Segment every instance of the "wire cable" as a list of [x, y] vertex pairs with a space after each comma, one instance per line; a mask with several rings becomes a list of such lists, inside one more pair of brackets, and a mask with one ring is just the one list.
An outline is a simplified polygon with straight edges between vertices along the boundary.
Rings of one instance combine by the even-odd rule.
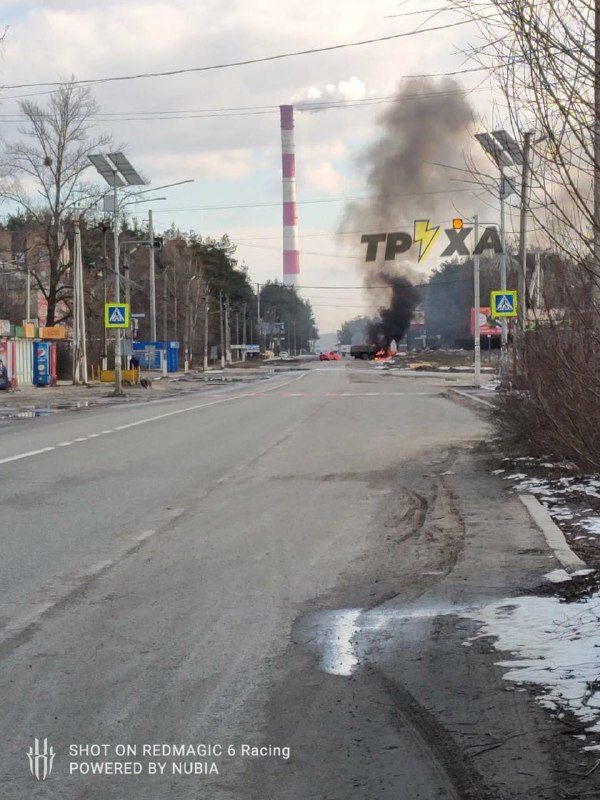
[[[334, 51], [401, 39], [430, 32], [437, 32], [473, 23], [471, 19], [467, 19], [442, 25], [362, 40], [321, 47], [283, 53], [251, 59], [202, 66], [106, 77], [85, 79], [69, 81], [69, 85], [90, 85], [162, 77], [169, 77], [185, 74], [205, 72], [269, 62], [302, 56]], [[9, 90], [42, 87], [61, 86], [65, 81], [57, 80], [5, 85], [2, 89]]]

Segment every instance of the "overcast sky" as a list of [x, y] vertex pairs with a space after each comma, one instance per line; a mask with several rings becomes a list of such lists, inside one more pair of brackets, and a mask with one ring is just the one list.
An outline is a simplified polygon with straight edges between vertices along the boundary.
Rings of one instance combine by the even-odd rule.
[[[194, 177], [192, 186], [169, 190], [168, 200], [154, 206], [156, 225], [159, 231], [174, 222], [179, 228], [217, 236], [227, 232], [239, 244], [238, 253], [254, 281], [281, 278], [281, 189], [279, 117], [276, 109], [262, 108], [309, 97], [357, 99], [393, 95], [403, 74], [452, 71], [464, 65], [462, 51], [477, 35], [471, 25], [360, 47], [223, 70], [98, 85], [94, 91], [103, 113], [125, 117], [98, 120], [98, 131], [108, 131], [126, 150], [132, 162], [157, 185]], [[388, 15], [440, 8], [444, 0], [410, 0], [404, 3], [382, 0], [202, 0], [139, 1], [59, 0], [0, 2], [0, 8], [8, 29], [1, 68], [4, 86], [68, 78], [97, 78], [216, 64], [376, 37], [459, 20], [451, 11], [429, 20], [429, 13], [392, 18]], [[336, 199], [366, 194], [360, 154], [378, 135], [377, 118], [385, 105], [361, 105], [296, 114], [297, 171], [301, 243], [301, 286], [338, 286], [333, 290], [307, 288], [301, 292], [312, 301], [321, 331], [334, 331], [340, 322], [368, 309], [363, 292], [340, 288], [361, 285], [359, 236], [347, 235], [345, 252], [334, 235], [339, 226], [345, 204]], [[168, 112], [251, 107], [260, 112], [200, 118], [128, 120], [127, 116], [151, 111]], [[16, 136], [16, 98], [42, 89], [4, 90], [2, 109], [4, 137]], [[485, 114], [490, 102], [479, 72], [460, 76], [462, 86], [478, 89], [471, 96], [478, 115]], [[447, 153], [444, 160], [464, 166], [464, 155]], [[235, 209], [199, 210], [205, 206], [254, 206]], [[467, 209], [470, 203], [464, 192], [453, 199]], [[446, 219], [456, 215], [450, 197]]]

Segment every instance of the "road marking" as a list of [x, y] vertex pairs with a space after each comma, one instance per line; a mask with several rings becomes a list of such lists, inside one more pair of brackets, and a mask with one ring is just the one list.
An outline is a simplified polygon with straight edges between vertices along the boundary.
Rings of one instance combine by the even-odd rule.
[[20, 460], [34, 456], [51, 451], [55, 450], [55, 446], [51, 446], [20, 454], [6, 458], [0, 460], [0, 464], [3, 464], [15, 461]]
[[[261, 396], [269, 392], [275, 391], [306, 377], [307, 373], [303, 373], [291, 379], [275, 386], [266, 388], [261, 392], [247, 392], [242, 394], [219, 398], [219, 399], [156, 415], [102, 431], [95, 436], [122, 431], [152, 422], [197, 410], [239, 399]], [[50, 446], [9, 457], [0, 460], [0, 465], [11, 462], [25, 459], [52, 451], [59, 447], [65, 447], [75, 443], [87, 441], [92, 435], [80, 437], [68, 442], [64, 442], [54, 446]]]

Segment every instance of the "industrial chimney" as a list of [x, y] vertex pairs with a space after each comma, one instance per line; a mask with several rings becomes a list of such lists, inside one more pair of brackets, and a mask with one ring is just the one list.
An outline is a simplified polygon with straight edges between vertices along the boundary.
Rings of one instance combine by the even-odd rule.
[[290, 105], [281, 105], [280, 108], [281, 122], [283, 203], [283, 281], [285, 285], [291, 286], [295, 284], [300, 271], [300, 258], [298, 235], [298, 223], [295, 172], [294, 115], [294, 108]]

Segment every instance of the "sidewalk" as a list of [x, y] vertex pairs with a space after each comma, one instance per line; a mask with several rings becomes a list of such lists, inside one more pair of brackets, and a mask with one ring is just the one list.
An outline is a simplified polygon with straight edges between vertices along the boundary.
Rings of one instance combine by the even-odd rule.
[[138, 385], [123, 385], [124, 396], [117, 397], [113, 394], [114, 384], [93, 381], [87, 385], [75, 386], [69, 381], [60, 381], [53, 387], [22, 386], [10, 391], [0, 391], [0, 421], [33, 416], [42, 416], [60, 411], [106, 405], [155, 400], [184, 394], [201, 392], [212, 386], [224, 384], [253, 382], [269, 378], [275, 370], [256, 367], [255, 369], [244, 369], [210, 370], [205, 374], [201, 372], [191, 372], [186, 374], [182, 372], [172, 373], [165, 378], [159, 372], [142, 373], [140, 377], [148, 377], [152, 384], [148, 389]]

